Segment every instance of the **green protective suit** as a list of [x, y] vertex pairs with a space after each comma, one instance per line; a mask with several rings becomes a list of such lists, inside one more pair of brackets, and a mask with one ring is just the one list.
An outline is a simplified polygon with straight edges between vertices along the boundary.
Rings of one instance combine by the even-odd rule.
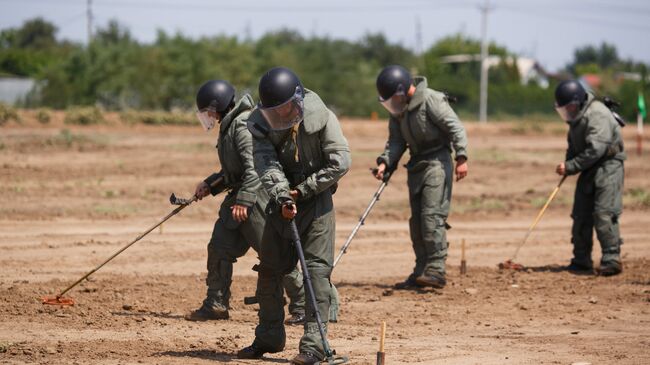
[[[259, 180], [257, 173], [254, 168], [252, 152], [252, 137], [247, 128], [245, 119], [253, 108], [253, 100], [249, 95], [245, 95], [236, 103], [234, 107], [220, 122], [217, 148], [226, 186], [231, 190], [221, 205], [218, 219], [215, 223], [208, 249], [207, 275], [206, 282], [208, 289], [205, 304], [212, 307], [227, 310], [229, 306], [230, 290], [233, 272], [233, 263], [247, 252], [251, 246], [258, 253], [266, 217], [264, 211], [269, 199]], [[299, 272], [295, 269], [285, 280], [288, 295], [290, 299], [290, 310], [292, 314], [304, 313], [304, 292]], [[249, 207], [249, 218], [240, 224], [233, 219], [230, 208], [235, 204], [239, 204]]]
[[622, 212], [622, 195], [624, 175], [624, 161], [626, 157], [622, 140], [620, 126], [609, 109], [601, 102], [595, 99], [592, 94], [588, 94], [588, 100], [574, 121], [569, 122], [568, 143], [565, 166], [567, 175], [580, 174], [576, 188], [572, 216], [573, 220], [572, 239], [574, 255], [573, 262], [581, 266], [592, 267], [593, 230], [595, 229], [602, 251], [601, 264], [615, 263], [620, 265], [620, 247], [622, 240], [620, 236], [619, 219]]
[[451, 155], [452, 146], [457, 158], [461, 156], [467, 158], [467, 137], [463, 125], [448, 103], [445, 94], [428, 88], [426, 79], [422, 77], [414, 77], [414, 84], [416, 89], [408, 104], [407, 110], [398, 117], [392, 116], [389, 121], [389, 136], [384, 153], [377, 160], [377, 164], [384, 163], [389, 167], [397, 163], [408, 147], [411, 159], [407, 162], [409, 195], [411, 209], [410, 230], [412, 243], [416, 258], [411, 279], [436, 272], [444, 275], [448, 243], [446, 239], [447, 219], [449, 213], [453, 178], [453, 163]]
[[[333, 292], [330, 277], [332, 268], [335, 233], [335, 221], [332, 195], [338, 181], [349, 169], [351, 162], [349, 147], [336, 117], [313, 91], [306, 90], [304, 101], [304, 120], [294, 128], [281, 131], [271, 131], [259, 110], [253, 111], [249, 117], [249, 127], [254, 137], [254, 152], [255, 167], [270, 198], [266, 211], [268, 215], [260, 253], [260, 268], [258, 276], [257, 296], [260, 305], [259, 322], [255, 332], [255, 345], [270, 353], [284, 349], [286, 336], [283, 323], [284, 318], [281, 283], [282, 277], [294, 269], [299, 259], [292, 243], [288, 222], [281, 215], [281, 204], [291, 201], [290, 190], [294, 189], [300, 191], [300, 197], [296, 203], [298, 211], [296, 222], [319, 309], [325, 328], [329, 319], [330, 303]], [[303, 335], [300, 342], [300, 352], [309, 352], [324, 359], [324, 351], [313, 309], [308, 303], [306, 307], [306, 320]]]

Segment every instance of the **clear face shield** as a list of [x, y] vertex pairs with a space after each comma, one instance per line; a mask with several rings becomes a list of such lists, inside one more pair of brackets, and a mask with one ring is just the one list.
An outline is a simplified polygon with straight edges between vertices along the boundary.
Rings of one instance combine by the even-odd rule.
[[206, 132], [212, 129], [216, 124], [220, 122], [221, 117], [214, 107], [208, 107], [201, 110], [196, 111], [196, 115], [200, 122], [202, 126]]
[[302, 89], [297, 86], [294, 95], [286, 102], [277, 106], [265, 108], [258, 104], [260, 110], [272, 130], [285, 130], [291, 128], [303, 120], [304, 112], [304, 99]]
[[571, 122], [576, 118], [579, 113], [580, 109], [580, 102], [575, 101], [567, 104], [563, 106], [558, 106], [557, 101], [555, 104], [555, 109], [562, 119], [567, 122]]
[[384, 99], [380, 96], [378, 97], [379, 101], [382, 105], [390, 114], [394, 116], [398, 116], [402, 114], [407, 108], [408, 100], [406, 92], [402, 86], [403, 85], [399, 85], [395, 93], [388, 99]]

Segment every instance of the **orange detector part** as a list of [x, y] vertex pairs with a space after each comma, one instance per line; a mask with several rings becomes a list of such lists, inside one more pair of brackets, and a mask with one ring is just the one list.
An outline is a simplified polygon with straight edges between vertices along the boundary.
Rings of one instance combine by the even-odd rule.
[[66, 297], [43, 297], [42, 299], [42, 303], [44, 304], [51, 305], [72, 306], [76, 303], [74, 301], [72, 298]]

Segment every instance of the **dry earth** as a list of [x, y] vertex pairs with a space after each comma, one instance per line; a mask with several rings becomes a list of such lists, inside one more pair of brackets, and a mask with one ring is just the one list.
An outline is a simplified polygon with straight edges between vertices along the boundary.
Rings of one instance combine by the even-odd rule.
[[[229, 362], [234, 364], [285, 363], [296, 353], [301, 328], [288, 328], [287, 350], [258, 361], [238, 361], [234, 356], [236, 350], [251, 343], [257, 318], [255, 306], [244, 306], [242, 298], [254, 292], [256, 254], [251, 251], [236, 264], [230, 322], [192, 323], [182, 320], [182, 315], [199, 304], [204, 294], [205, 249], [221, 198], [206, 200], [192, 206], [146, 237], [70, 293], [77, 303], [74, 307], [43, 306], [40, 297], [57, 293], [172, 210], [166, 201], [170, 192], [189, 196], [198, 180], [218, 168], [213, 135], [203, 134], [199, 127], [122, 126], [117, 117], [109, 115], [109, 125], [86, 127], [63, 125], [60, 114], [47, 126], [38, 125], [30, 112], [23, 112], [23, 123], [0, 128], [0, 191], [4, 197], [0, 209], [0, 363], [121, 364], [125, 363], [170, 364]], [[467, 123], [471, 146], [470, 177], [454, 186], [453, 211], [450, 218], [449, 286], [443, 290], [391, 291], [391, 285], [409, 274], [413, 261], [408, 232], [408, 204], [404, 169], [399, 170], [333, 275], [342, 297], [340, 321], [330, 327], [330, 341], [339, 353], [348, 355], [354, 364], [374, 363], [381, 320], [387, 321], [386, 353], [388, 363], [449, 364], [568, 364], [581, 361], [596, 364], [650, 364], [650, 151], [643, 158], [630, 154], [626, 166], [625, 211], [622, 218], [624, 274], [612, 278], [573, 275], [561, 269], [571, 257], [569, 212], [576, 178], [569, 179], [517, 260], [529, 268], [522, 272], [498, 271], [497, 264], [510, 256], [557, 180], [553, 166], [562, 159], [565, 141], [563, 124], [536, 124], [521, 122], [483, 124]], [[378, 185], [367, 172], [386, 139], [386, 123], [345, 119], [343, 126], [353, 150], [354, 169], [341, 181], [335, 200], [337, 211], [337, 248], [343, 243]], [[459, 276], [460, 241], [467, 241], [468, 274]], [[634, 129], [625, 129], [627, 148], [632, 151]]]

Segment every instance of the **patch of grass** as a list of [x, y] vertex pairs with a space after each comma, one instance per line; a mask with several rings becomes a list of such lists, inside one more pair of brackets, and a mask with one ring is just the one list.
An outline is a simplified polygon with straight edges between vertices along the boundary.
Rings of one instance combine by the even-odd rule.
[[50, 123], [51, 119], [51, 113], [48, 109], [41, 108], [36, 111], [36, 118], [40, 124], [46, 124]]
[[520, 135], [535, 134], [539, 134], [544, 132], [544, 128], [542, 123], [538, 122], [524, 121], [526, 122], [516, 122], [518, 123], [509, 130], [514, 134]]
[[478, 149], [472, 152], [471, 155], [472, 160], [476, 161], [487, 162], [494, 162], [499, 163], [513, 160], [512, 153], [507, 153], [503, 150], [496, 148], [491, 148], [487, 149]]
[[4, 343], [0, 343], [0, 353], [6, 353], [8, 350], [13, 344], [9, 342], [2, 342]]
[[[538, 209], [542, 208], [546, 202], [548, 198], [548, 196], [542, 196], [531, 199], [530, 202], [531, 206]], [[565, 206], [569, 204], [570, 203], [570, 199], [566, 197], [556, 196], [550, 205], [561, 206]]]
[[650, 207], [650, 192], [649, 192], [642, 188], [632, 188], [624, 194], [624, 202], [628, 204], [634, 205], [638, 205], [644, 207]]
[[12, 107], [6, 104], [0, 102], [0, 126], [5, 124], [11, 120], [13, 120], [20, 124], [21, 120], [15, 108]]
[[465, 213], [477, 211], [501, 211], [507, 208], [506, 204], [502, 201], [496, 198], [492, 198], [474, 197], [468, 202], [461, 202], [452, 204], [451, 210], [456, 213]]
[[117, 194], [115, 191], [111, 190], [107, 190], [103, 192], [103, 197], [106, 198], [113, 198], [118, 195]]
[[58, 135], [49, 138], [45, 140], [45, 145], [49, 146], [58, 147], [64, 147], [68, 148], [77, 147], [80, 149], [85, 149], [89, 147], [99, 147], [101, 148], [107, 146], [107, 141], [100, 138], [93, 137], [89, 137], [85, 135], [72, 133], [69, 129], [62, 129]]
[[108, 204], [104, 205], [97, 205], [92, 208], [94, 213], [99, 214], [104, 216], [117, 217], [122, 217], [122, 218], [137, 212], [137, 208], [133, 206], [129, 205], [121, 205]]
[[193, 125], [197, 124], [195, 117], [190, 113], [155, 111], [137, 111], [132, 110], [121, 113], [120, 117], [122, 121], [128, 124], [164, 125]]
[[102, 124], [106, 122], [101, 111], [95, 107], [75, 107], [68, 110], [65, 117], [64, 122], [65, 124], [76, 125], [91, 125]]

